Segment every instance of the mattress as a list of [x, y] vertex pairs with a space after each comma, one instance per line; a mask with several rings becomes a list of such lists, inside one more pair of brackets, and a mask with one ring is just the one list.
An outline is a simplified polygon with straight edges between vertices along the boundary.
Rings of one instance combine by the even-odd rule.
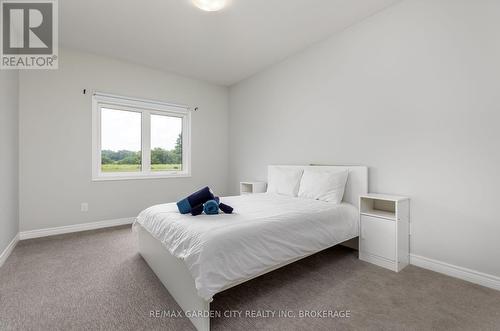
[[193, 277], [199, 296], [209, 302], [215, 294], [232, 285], [259, 275], [272, 268], [322, 250], [352, 238], [358, 236], [358, 212], [356, 207], [347, 203], [335, 204], [316, 200], [296, 198], [265, 193], [221, 198], [221, 201], [235, 208], [235, 213], [229, 214], [191, 216], [179, 214], [175, 203], [164, 204], [153, 206], [140, 213], [133, 227], [141, 226], [160, 242], [174, 256], [182, 260]]

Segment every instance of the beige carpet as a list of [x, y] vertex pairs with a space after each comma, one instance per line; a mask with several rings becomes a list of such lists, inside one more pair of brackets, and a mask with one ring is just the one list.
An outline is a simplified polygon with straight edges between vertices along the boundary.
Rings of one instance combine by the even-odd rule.
[[[500, 292], [475, 285], [412, 266], [397, 274], [358, 260], [356, 252], [342, 247], [335, 247], [217, 295], [212, 306], [216, 311], [241, 311], [243, 315], [265, 310], [282, 311], [289, 316], [308, 310], [335, 311], [350, 310], [350, 318], [282, 318], [274, 317], [220, 318], [212, 320], [212, 330], [500, 330]], [[0, 272], [0, 330], [193, 330], [192, 324], [184, 318], [150, 317], [152, 310], [175, 311], [180, 309], [137, 252], [135, 238], [128, 227], [117, 228], [25, 241], [19, 244]]]

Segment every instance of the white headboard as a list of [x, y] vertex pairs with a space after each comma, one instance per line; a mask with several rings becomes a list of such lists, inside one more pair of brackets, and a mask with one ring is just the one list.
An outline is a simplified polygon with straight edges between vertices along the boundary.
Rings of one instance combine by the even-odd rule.
[[368, 167], [364, 166], [333, 166], [327, 165], [323, 166], [319, 165], [309, 166], [285, 165], [270, 165], [269, 168], [274, 167], [285, 167], [302, 169], [309, 168], [333, 169], [336, 170], [349, 170], [348, 180], [346, 186], [343, 201], [351, 204], [359, 208], [359, 196], [363, 195], [368, 193]]

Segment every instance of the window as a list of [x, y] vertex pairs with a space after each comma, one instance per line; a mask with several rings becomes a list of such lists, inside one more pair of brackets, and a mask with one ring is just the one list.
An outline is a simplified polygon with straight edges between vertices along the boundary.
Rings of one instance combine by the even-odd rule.
[[159, 102], [134, 99], [96, 93], [93, 98], [93, 180], [109, 180], [155, 178], [190, 176], [190, 113], [187, 107]]
[[120, 172], [140, 172], [142, 169], [142, 151], [141, 140], [142, 116], [140, 112], [129, 111], [102, 107], [101, 112], [101, 171], [105, 173]]
[[151, 114], [151, 171], [177, 171], [182, 170], [182, 118], [163, 115]]

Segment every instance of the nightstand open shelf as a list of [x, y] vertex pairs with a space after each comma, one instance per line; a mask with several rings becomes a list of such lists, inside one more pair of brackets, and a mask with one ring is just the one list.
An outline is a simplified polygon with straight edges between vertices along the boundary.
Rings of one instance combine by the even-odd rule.
[[392, 200], [385, 200], [377, 198], [373, 197], [361, 197], [360, 202], [360, 209], [361, 215], [365, 215], [375, 217], [383, 218], [391, 220], [396, 220], [396, 201]]
[[262, 193], [266, 192], [267, 184], [268, 183], [262, 182], [252, 182], [246, 181], [248, 182], [240, 182], [240, 195], [245, 195], [249, 194]]

